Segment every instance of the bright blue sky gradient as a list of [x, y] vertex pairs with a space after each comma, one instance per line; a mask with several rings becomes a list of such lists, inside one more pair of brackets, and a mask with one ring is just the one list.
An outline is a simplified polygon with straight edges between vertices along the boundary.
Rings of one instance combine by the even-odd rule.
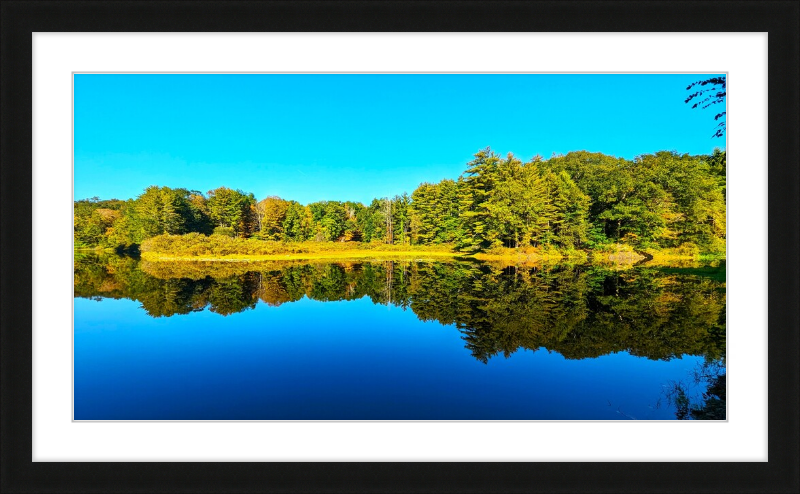
[[487, 146], [504, 155], [511, 152], [526, 161], [538, 153], [545, 157], [582, 149], [628, 158], [663, 150], [705, 155], [726, 142], [714, 138], [714, 110], [693, 110], [685, 103], [687, 84], [712, 75], [544, 75], [540, 74], [340, 75], [113, 75], [77, 74], [74, 81], [75, 168], [74, 198], [135, 198], [150, 184], [206, 191], [222, 186], [253, 192], [257, 198], [275, 195], [305, 204], [319, 200], [354, 200], [369, 204], [372, 198], [412, 192], [420, 183], [458, 177], [474, 153]]

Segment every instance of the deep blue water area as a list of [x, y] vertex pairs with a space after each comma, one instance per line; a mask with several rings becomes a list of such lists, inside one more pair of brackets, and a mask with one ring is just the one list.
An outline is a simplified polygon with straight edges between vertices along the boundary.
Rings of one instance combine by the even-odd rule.
[[[79, 420], [589, 420], [676, 419], [676, 407], [668, 392], [675, 382], [687, 382], [695, 370], [724, 356], [724, 284], [712, 278], [634, 269], [623, 273], [582, 269], [524, 270], [469, 264], [407, 263], [272, 265], [261, 271], [187, 273], [178, 268], [172, 272], [132, 260], [90, 259], [76, 262], [74, 340], [74, 419]], [[703, 398], [696, 391], [692, 403]]]

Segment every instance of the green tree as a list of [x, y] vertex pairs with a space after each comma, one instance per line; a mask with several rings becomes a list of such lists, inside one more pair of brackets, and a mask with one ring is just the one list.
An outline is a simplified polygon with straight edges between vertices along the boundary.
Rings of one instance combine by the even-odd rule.
[[360, 221], [361, 213], [365, 208], [363, 204], [356, 202], [348, 201], [344, 203], [345, 215], [346, 216], [343, 236], [343, 240], [348, 241], [361, 241], [364, 239], [364, 235]]
[[336, 201], [327, 201], [324, 208], [324, 214], [320, 222], [324, 239], [328, 241], [336, 241], [340, 240], [344, 234], [348, 217], [347, 212], [343, 203]]
[[663, 151], [652, 155], [645, 155], [638, 158], [643, 168], [651, 171], [651, 181], [666, 190], [674, 200], [675, 222], [674, 221], [675, 237], [674, 245], [689, 242], [696, 244], [708, 251], [724, 251], [724, 241], [726, 234], [726, 206], [724, 194], [724, 182], [720, 182], [719, 172], [711, 169], [712, 163], [702, 157], [696, 157]]
[[208, 192], [208, 199], [207, 204], [209, 217], [216, 226], [233, 228], [238, 237], [246, 237], [252, 234], [256, 228], [255, 198], [252, 193], [246, 193], [240, 190], [233, 190], [226, 187], [220, 187]]
[[122, 201], [115, 200], [107, 201], [101, 201], [98, 197], [75, 201], [73, 214], [74, 240], [76, 246], [93, 246], [106, 245], [108, 232], [121, 216]]
[[381, 238], [380, 228], [381, 220], [376, 216], [379, 204], [375, 198], [370, 205], [361, 209], [356, 212], [356, 220], [358, 227], [362, 234], [362, 241], [369, 242]]
[[390, 221], [390, 216], [387, 220], [387, 198], [381, 199], [375, 198], [369, 205], [365, 220], [370, 233], [369, 237], [370, 241], [380, 241], [386, 243], [390, 231], [386, 229]]
[[588, 214], [591, 201], [589, 197], [583, 193], [567, 173], [563, 171], [557, 174], [549, 170], [543, 176], [548, 195], [549, 201], [553, 208], [551, 221], [552, 237], [557, 244], [564, 247], [580, 247], [586, 241], [589, 227]]
[[459, 247], [467, 249], [476, 250], [487, 248], [496, 243], [497, 233], [491, 230], [490, 215], [487, 205], [493, 190], [496, 179], [497, 169], [501, 158], [488, 147], [475, 154], [473, 160], [467, 164], [467, 168], [460, 178], [464, 185], [460, 189], [459, 199], [463, 232]]
[[199, 191], [193, 190], [188, 192], [189, 216], [187, 223], [187, 227], [188, 231], [201, 233], [207, 235], [211, 233], [213, 226], [211, 219], [208, 212], [207, 198]]
[[283, 240], [304, 241], [313, 237], [313, 220], [311, 212], [309, 208], [300, 204], [295, 201], [291, 201], [287, 208], [283, 224]]
[[556, 173], [566, 172], [583, 193], [589, 197], [591, 204], [589, 211], [589, 230], [594, 231], [593, 240], [600, 243], [610, 240], [652, 244], [660, 239], [670, 237], [670, 225], [676, 218], [671, 209], [672, 197], [659, 183], [652, 180], [653, 172], [641, 161], [631, 161], [601, 154], [580, 151], [561, 156], [555, 156], [542, 165]]
[[708, 164], [710, 172], [716, 177], [721, 188], [722, 195], [726, 196], [726, 175], [727, 171], [726, 160], [726, 151], [723, 151], [716, 147], [711, 155], [703, 157]]
[[436, 207], [440, 200], [438, 184], [422, 183], [412, 193], [411, 198], [410, 217], [411, 235], [414, 243], [425, 244], [436, 243], [437, 235], [439, 231], [439, 222], [440, 218], [437, 215]]
[[453, 180], [445, 179], [437, 184], [423, 183], [412, 193], [409, 208], [409, 215], [410, 235], [413, 243], [420, 244], [436, 244], [457, 242], [462, 236], [460, 215], [459, 190], [459, 183]]
[[437, 232], [435, 238], [435, 243], [454, 243], [459, 241], [463, 235], [463, 231], [461, 228], [459, 194], [460, 183], [450, 179], [445, 179], [440, 182], [437, 187], [437, 199], [434, 205], [438, 226]]
[[255, 207], [256, 213], [257, 229], [258, 231], [257, 236], [262, 239], [271, 240], [279, 240], [284, 237], [284, 225], [290, 204], [289, 202], [276, 196], [270, 196], [258, 202]]
[[190, 216], [189, 193], [184, 189], [173, 189], [166, 187], [149, 186], [136, 200], [134, 205], [139, 223], [138, 227], [141, 231], [143, 239], [166, 233], [171, 234], [182, 234], [187, 232]]
[[391, 206], [393, 237], [394, 243], [398, 243], [402, 245], [410, 244], [410, 232], [411, 228], [410, 221], [410, 203], [411, 199], [406, 192], [401, 195], [396, 195], [391, 201]]

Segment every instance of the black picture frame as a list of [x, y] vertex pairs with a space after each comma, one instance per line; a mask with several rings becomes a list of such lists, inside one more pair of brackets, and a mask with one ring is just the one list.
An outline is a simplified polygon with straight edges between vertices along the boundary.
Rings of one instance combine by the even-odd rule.
[[[250, 2], [236, 1], [60, 1], [2, 2], [0, 106], [2, 110], [0, 190], [0, 253], [2, 280], [0, 287], [0, 389], [2, 393], [0, 421], [0, 487], [3, 492], [437, 492], [742, 492], [775, 493], [800, 491], [800, 307], [800, 228], [800, 89], [800, 1], [645, 1], [540, 1], [453, 2], [439, 1], [352, 2], [300, 1]], [[118, 463], [32, 462], [32, 220], [30, 195], [32, 190], [32, 32], [69, 32], [92, 31], [246, 32], [263, 31], [420, 31], [671, 32], [767, 32], [769, 36], [769, 69], [768, 286], [769, 458], [768, 462], [644, 463]]]

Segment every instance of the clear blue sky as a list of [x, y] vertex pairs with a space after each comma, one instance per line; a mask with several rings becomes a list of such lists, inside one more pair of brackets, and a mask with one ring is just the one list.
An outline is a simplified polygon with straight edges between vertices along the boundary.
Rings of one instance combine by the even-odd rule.
[[275, 195], [305, 204], [319, 200], [353, 200], [369, 203], [372, 198], [412, 192], [420, 183], [458, 177], [475, 152], [488, 146], [502, 155], [511, 152], [526, 161], [534, 156], [585, 150], [628, 158], [663, 150], [702, 155], [725, 146], [724, 139], [710, 138], [714, 131], [713, 109], [693, 110], [685, 103], [687, 85], [710, 75], [542, 75], [538, 74], [476, 75], [445, 74], [307, 75], [111, 75], [79, 74], [74, 76], [74, 199], [93, 197], [126, 199], [136, 197], [150, 184], [206, 191], [223, 186], [254, 193], [257, 198]]

